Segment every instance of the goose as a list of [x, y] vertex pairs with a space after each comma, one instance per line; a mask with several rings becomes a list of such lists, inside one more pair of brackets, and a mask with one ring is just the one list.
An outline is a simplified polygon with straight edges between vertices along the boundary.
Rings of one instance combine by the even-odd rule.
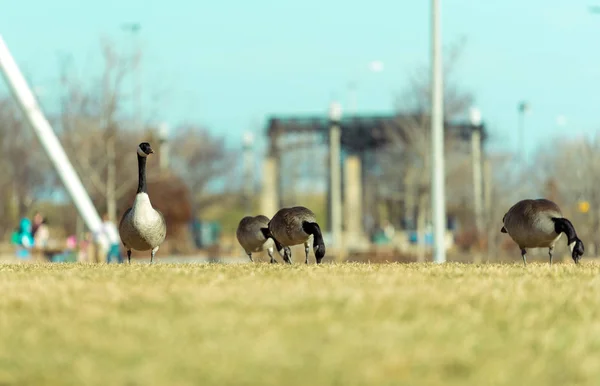
[[269, 218], [263, 215], [259, 215], [254, 217], [250, 216], [243, 217], [239, 223], [236, 232], [236, 236], [238, 241], [245, 251], [251, 262], [253, 262], [252, 253], [267, 250], [271, 263], [277, 263], [273, 256], [273, 251], [274, 243], [272, 239], [265, 236], [261, 229], [268, 229]]
[[166, 223], [163, 214], [159, 211], [153, 208], [147, 191], [146, 178], [146, 162], [148, 155], [155, 153], [148, 142], [141, 142], [137, 149], [138, 173], [138, 189], [132, 205], [123, 215], [119, 225], [119, 233], [121, 240], [127, 251], [128, 262], [130, 263], [131, 251], [133, 249], [140, 251], [144, 251], [151, 250], [151, 258], [150, 262], [152, 263], [155, 255], [166, 236]]
[[304, 244], [305, 248], [305, 263], [308, 264], [308, 258], [310, 247], [309, 241], [312, 236], [313, 240], [313, 249], [317, 264], [320, 264], [326, 252], [321, 230], [316, 220], [315, 214], [307, 208], [302, 206], [297, 206], [293, 207], [280, 209], [272, 218], [269, 223], [267, 229], [262, 229], [266, 237], [270, 237], [274, 240], [277, 250], [283, 258], [286, 263], [291, 264], [291, 251], [290, 246]]
[[557, 241], [563, 232], [567, 237], [567, 242], [572, 254], [573, 261], [577, 264], [584, 252], [584, 245], [577, 235], [574, 227], [568, 219], [564, 218], [558, 205], [547, 199], [524, 199], [513, 205], [503, 217], [501, 233], [507, 233], [520, 248], [524, 264], [526, 265], [526, 248], [549, 248], [549, 262], [552, 264], [553, 250]]

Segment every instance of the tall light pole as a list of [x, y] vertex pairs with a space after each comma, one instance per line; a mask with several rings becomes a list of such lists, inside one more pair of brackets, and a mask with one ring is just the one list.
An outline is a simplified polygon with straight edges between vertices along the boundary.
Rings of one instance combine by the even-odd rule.
[[480, 237], [483, 228], [483, 205], [482, 200], [483, 196], [482, 187], [482, 172], [481, 149], [481, 132], [482, 128], [481, 123], [481, 114], [479, 110], [475, 108], [470, 108], [471, 138], [471, 142], [472, 148], [471, 150], [472, 160], [474, 206], [474, 212], [477, 232]]
[[432, 0], [431, 4], [432, 8], [432, 46], [431, 69], [432, 73], [431, 96], [432, 103], [431, 114], [431, 139], [432, 155], [431, 172], [432, 176], [431, 193], [434, 235], [434, 262], [443, 264], [446, 260], [445, 240], [446, 220], [445, 185], [444, 136], [443, 113], [444, 109], [443, 102], [443, 86], [442, 63], [440, 29], [440, 11], [439, 0]]
[[[138, 130], [143, 128], [142, 119], [142, 97], [141, 74], [141, 50], [137, 43], [136, 37], [141, 29], [141, 25], [138, 23], [126, 23], [122, 25], [124, 31], [131, 33], [132, 37], [131, 41], [132, 71], [133, 86], [132, 89], [132, 97], [135, 98], [135, 125]], [[138, 56], [136, 57], [136, 50]]]
[[330, 106], [329, 114], [330, 124], [329, 149], [330, 171], [330, 226], [332, 238], [332, 245], [341, 246], [342, 220], [342, 205], [341, 182], [341, 165], [340, 161], [341, 145], [341, 133], [340, 124], [342, 113], [341, 105], [334, 101]]
[[530, 109], [529, 103], [525, 101], [521, 101], [518, 105], [519, 125], [518, 129], [519, 133], [519, 147], [518, 151], [520, 156], [518, 157], [520, 161], [525, 161], [525, 143], [524, 139], [525, 123], [525, 115]]

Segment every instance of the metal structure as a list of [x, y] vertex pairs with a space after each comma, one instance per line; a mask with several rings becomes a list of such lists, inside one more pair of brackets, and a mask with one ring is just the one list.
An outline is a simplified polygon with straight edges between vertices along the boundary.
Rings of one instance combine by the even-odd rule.
[[96, 231], [101, 225], [101, 220], [98, 213], [72, 165], [69, 161], [64, 150], [52, 128], [42, 112], [35, 98], [4, 41], [0, 35], [0, 69], [3, 73], [12, 93], [29, 122], [62, 181], [83, 220], [92, 232]]
[[[262, 206], [269, 209], [264, 211], [273, 214], [275, 209], [285, 206], [283, 176], [286, 170], [282, 170], [283, 160], [290, 149], [297, 150], [301, 147], [308, 148], [314, 148], [321, 146], [328, 149], [330, 132], [332, 126], [330, 118], [326, 115], [291, 116], [272, 116], [268, 121], [266, 129], [268, 141], [267, 165], [263, 172], [263, 185], [269, 195], [263, 195], [263, 202]], [[384, 149], [396, 140], [410, 141], [410, 136], [406, 134], [405, 122], [418, 122], [422, 124], [429, 121], [427, 114], [417, 113], [408, 115], [342, 116], [338, 123], [340, 130], [340, 152], [347, 157], [353, 156], [358, 158], [360, 162], [361, 195], [360, 218], [365, 218], [369, 197], [368, 190], [372, 190], [367, 181], [373, 170], [374, 164], [373, 155], [380, 150]], [[458, 151], [468, 156], [472, 138], [473, 126], [471, 121], [444, 122], [444, 130], [446, 137], [460, 140], [464, 147]], [[291, 143], [292, 148], [288, 148], [282, 145], [285, 138], [310, 133], [314, 134], [315, 142]], [[489, 138], [484, 124], [480, 122], [480, 134], [482, 144]], [[328, 208], [331, 208], [332, 193], [328, 192], [329, 199]], [[342, 223], [347, 226], [347, 219], [343, 218]], [[342, 191], [346, 189], [342, 182]], [[328, 231], [332, 231], [330, 222]]]

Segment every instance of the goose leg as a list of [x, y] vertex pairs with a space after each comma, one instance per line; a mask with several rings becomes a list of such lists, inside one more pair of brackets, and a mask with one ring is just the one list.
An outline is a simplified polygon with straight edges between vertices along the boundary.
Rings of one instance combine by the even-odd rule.
[[131, 256], [131, 249], [127, 249], [127, 253], [128, 261], [129, 265], [131, 262], [130, 260]]
[[273, 264], [278, 262], [274, 259], [273, 252], [274, 252], [272, 247], [271, 247], [267, 249], [267, 252], [270, 258], [270, 263]]
[[549, 261], [550, 265], [552, 265], [553, 255], [553, 251], [554, 247], [549, 247]]
[[253, 262], [252, 253], [251, 252], [246, 254], [248, 255], [248, 256], [251, 262]]
[[308, 264], [308, 258], [310, 249], [308, 241], [304, 243], [305, 251], [305, 264]]
[[527, 265], [526, 256], [526, 250], [523, 248], [521, 248], [521, 253], [524, 265], [526, 266]]
[[292, 264], [291, 253], [291, 249], [288, 247], [284, 247], [284, 255], [283, 257], [286, 263], [291, 264]]
[[284, 248], [277, 240], [273, 239], [275, 244], [275, 247], [281, 257], [284, 258], [284, 252], [285, 252]]
[[153, 249], [152, 248], [151, 255], [151, 260], [150, 262], [152, 265], [154, 257], [156, 253], [159, 249], [159, 247], [158, 246]]

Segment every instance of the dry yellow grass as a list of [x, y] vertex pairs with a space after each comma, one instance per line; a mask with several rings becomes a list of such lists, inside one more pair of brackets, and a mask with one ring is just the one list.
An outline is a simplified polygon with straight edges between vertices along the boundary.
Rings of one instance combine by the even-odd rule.
[[55, 385], [501, 385], [597, 385], [600, 377], [600, 266], [585, 260], [579, 267], [572, 264], [492, 265], [390, 265], [328, 264], [322, 266], [250, 264], [238, 265], [85, 265], [81, 264], [27, 265], [0, 265], [0, 384]]

